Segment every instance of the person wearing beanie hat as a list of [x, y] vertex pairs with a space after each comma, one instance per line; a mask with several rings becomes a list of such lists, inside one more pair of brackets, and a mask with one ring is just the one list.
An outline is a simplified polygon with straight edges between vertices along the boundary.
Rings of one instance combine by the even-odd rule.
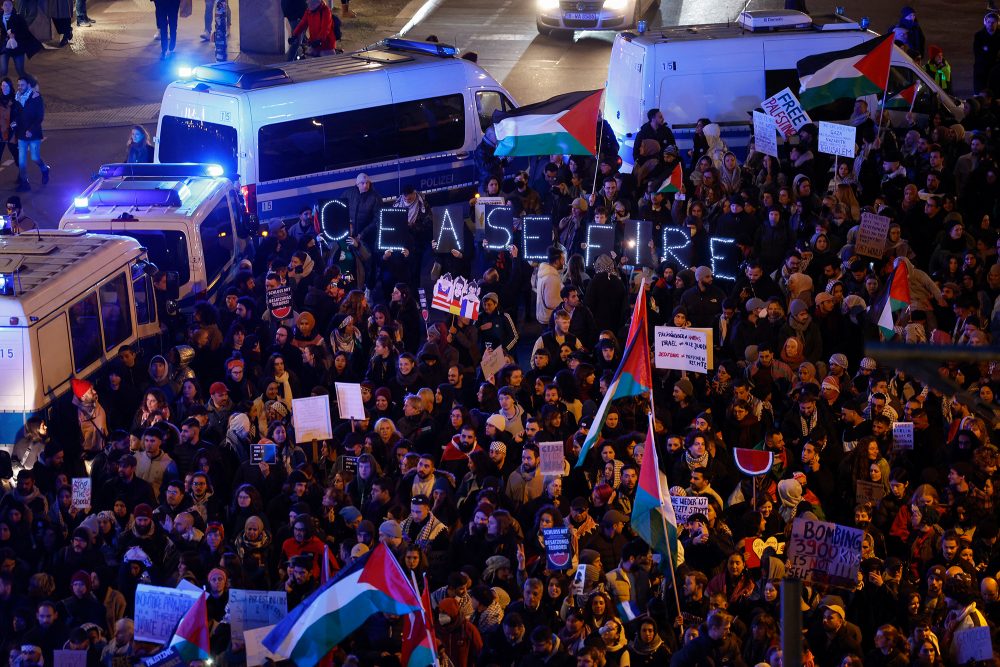
[[92, 383], [86, 380], [71, 378], [71, 385], [73, 396], [72, 402], [77, 411], [78, 422], [82, 435], [82, 448], [85, 453], [96, 453], [105, 449], [106, 437], [109, 431], [107, 413], [100, 403], [98, 394]]
[[399, 547], [402, 542], [402, 530], [400, 524], [391, 518], [381, 523], [378, 530], [379, 541], [391, 549], [395, 549]]
[[686, 398], [690, 399], [694, 394], [694, 390], [692, 382], [686, 378], [681, 378], [675, 382], [674, 386], [675, 390], [679, 390]]
[[66, 626], [74, 628], [86, 623], [93, 623], [102, 627], [106, 625], [107, 612], [104, 606], [95, 596], [92, 592], [92, 581], [90, 573], [84, 570], [78, 570], [71, 576], [69, 587], [71, 595], [60, 601], [60, 620], [65, 622]]
[[715, 319], [723, 310], [722, 304], [726, 297], [725, 293], [713, 284], [713, 274], [710, 268], [706, 266], [699, 266], [694, 272], [696, 281], [695, 285], [685, 290], [681, 296], [679, 304], [685, 308], [688, 319], [693, 327], [705, 328], [712, 327]]

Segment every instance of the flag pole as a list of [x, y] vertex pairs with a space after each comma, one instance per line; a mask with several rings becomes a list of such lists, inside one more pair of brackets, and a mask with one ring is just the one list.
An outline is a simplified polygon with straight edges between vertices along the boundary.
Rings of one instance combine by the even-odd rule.
[[603, 113], [604, 97], [602, 93], [601, 103], [601, 107], [598, 114], [599, 126], [598, 142], [596, 148], [594, 176], [591, 195], [596, 193], [596, 186], [599, 170], [601, 148], [603, 141], [604, 118]]
[[[673, 562], [673, 553], [670, 541], [669, 532], [664, 512], [661, 507], [660, 515], [664, 533], [665, 543], [667, 551], [669, 569], [678, 617], [680, 619], [681, 639], [683, 639], [684, 627], [684, 622], [679, 597], [678, 588], [676, 580], [676, 569]], [[649, 425], [651, 440], [651, 446], [654, 450], [654, 458], [655, 456], [655, 441], [652, 435], [655, 433], [654, 424], [654, 416], [652, 411], [649, 416]], [[660, 476], [661, 472], [659, 468], [657, 456], [657, 463], [656, 476], [658, 497], [662, 504], [663, 491], [660, 487], [661, 481]], [[644, 452], [644, 457], [649, 454]], [[669, 498], [669, 489], [667, 492]]]
[[[410, 574], [410, 582], [419, 599], [421, 600], [420, 608], [420, 612], [424, 625], [425, 632], [434, 657], [433, 667], [440, 667], [440, 663], [437, 654], [437, 648], [430, 632], [429, 621], [426, 616], [426, 611], [423, 605], [423, 598], [420, 592], [417, 581], [414, 573], [411, 569]], [[424, 576], [424, 585], [426, 590], [427, 585], [426, 574]]]

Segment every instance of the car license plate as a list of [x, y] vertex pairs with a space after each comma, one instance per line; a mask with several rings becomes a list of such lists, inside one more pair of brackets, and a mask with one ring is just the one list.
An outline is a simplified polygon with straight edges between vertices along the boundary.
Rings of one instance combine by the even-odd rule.
[[569, 20], [586, 21], [597, 21], [597, 15], [592, 13], [583, 13], [565, 12], [565, 18]]

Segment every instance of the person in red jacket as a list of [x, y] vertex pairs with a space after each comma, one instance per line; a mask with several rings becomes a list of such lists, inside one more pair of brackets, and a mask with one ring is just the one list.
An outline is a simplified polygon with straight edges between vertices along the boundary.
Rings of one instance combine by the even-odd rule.
[[303, 31], [308, 30], [310, 55], [330, 55], [334, 53], [336, 48], [336, 40], [333, 15], [328, 5], [322, 0], [309, 0], [305, 14], [293, 31], [291, 41], [297, 39]]

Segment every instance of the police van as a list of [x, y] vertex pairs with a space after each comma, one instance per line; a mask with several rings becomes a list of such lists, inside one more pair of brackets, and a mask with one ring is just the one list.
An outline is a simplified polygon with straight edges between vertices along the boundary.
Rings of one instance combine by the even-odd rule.
[[138, 241], [126, 237], [70, 231], [39, 230], [0, 238], [0, 445], [13, 445], [27, 420], [39, 414], [54, 422], [56, 413], [70, 414], [71, 378], [91, 378], [116, 355], [121, 345], [155, 345], [160, 331], [151, 274], [156, 270]]
[[163, 96], [156, 138], [157, 162], [210, 162], [222, 165], [227, 174], [237, 174], [249, 206], [262, 219], [295, 217], [304, 209], [338, 197], [363, 172], [369, 174], [377, 191], [385, 198], [396, 197], [406, 185], [428, 194], [431, 201], [468, 199], [477, 182], [474, 154], [496, 110], [508, 111], [516, 106], [508, 92], [478, 65], [457, 57], [457, 49], [448, 45], [389, 38], [367, 50], [273, 66], [229, 62], [194, 68], [190, 79], [170, 83]]
[[227, 278], [235, 272], [241, 259], [252, 255], [255, 230], [237, 185], [223, 176], [220, 165], [190, 164], [109, 164], [102, 166], [95, 181], [80, 195], [76, 197], [59, 222], [59, 229], [80, 229], [92, 232], [130, 236], [146, 248], [153, 263], [167, 273], [172, 298], [181, 309], [186, 309], [205, 292], [210, 301], [215, 301]]
[[[787, 87], [797, 94], [800, 86], [796, 65], [799, 60], [811, 55], [848, 49], [879, 36], [867, 28], [867, 20], [855, 21], [840, 14], [812, 15], [790, 10], [743, 11], [737, 22], [663, 28], [640, 35], [625, 32], [616, 35], [610, 58], [604, 112], [620, 143], [623, 160], [631, 166], [633, 137], [647, 119], [646, 112], [659, 107], [682, 149], [691, 147], [696, 121], [704, 117], [721, 126], [721, 136], [730, 148], [744, 153], [750, 138], [750, 112], [764, 101]], [[919, 83], [912, 109], [917, 123], [925, 126], [936, 109], [959, 120], [965, 115], [961, 103], [943, 91], [925, 71], [897, 47], [893, 48], [889, 80], [890, 97]], [[845, 99], [809, 112], [813, 120], [841, 121], [850, 118], [854, 100]], [[904, 104], [901, 109], [889, 111], [893, 124], [903, 124], [909, 108]]]

